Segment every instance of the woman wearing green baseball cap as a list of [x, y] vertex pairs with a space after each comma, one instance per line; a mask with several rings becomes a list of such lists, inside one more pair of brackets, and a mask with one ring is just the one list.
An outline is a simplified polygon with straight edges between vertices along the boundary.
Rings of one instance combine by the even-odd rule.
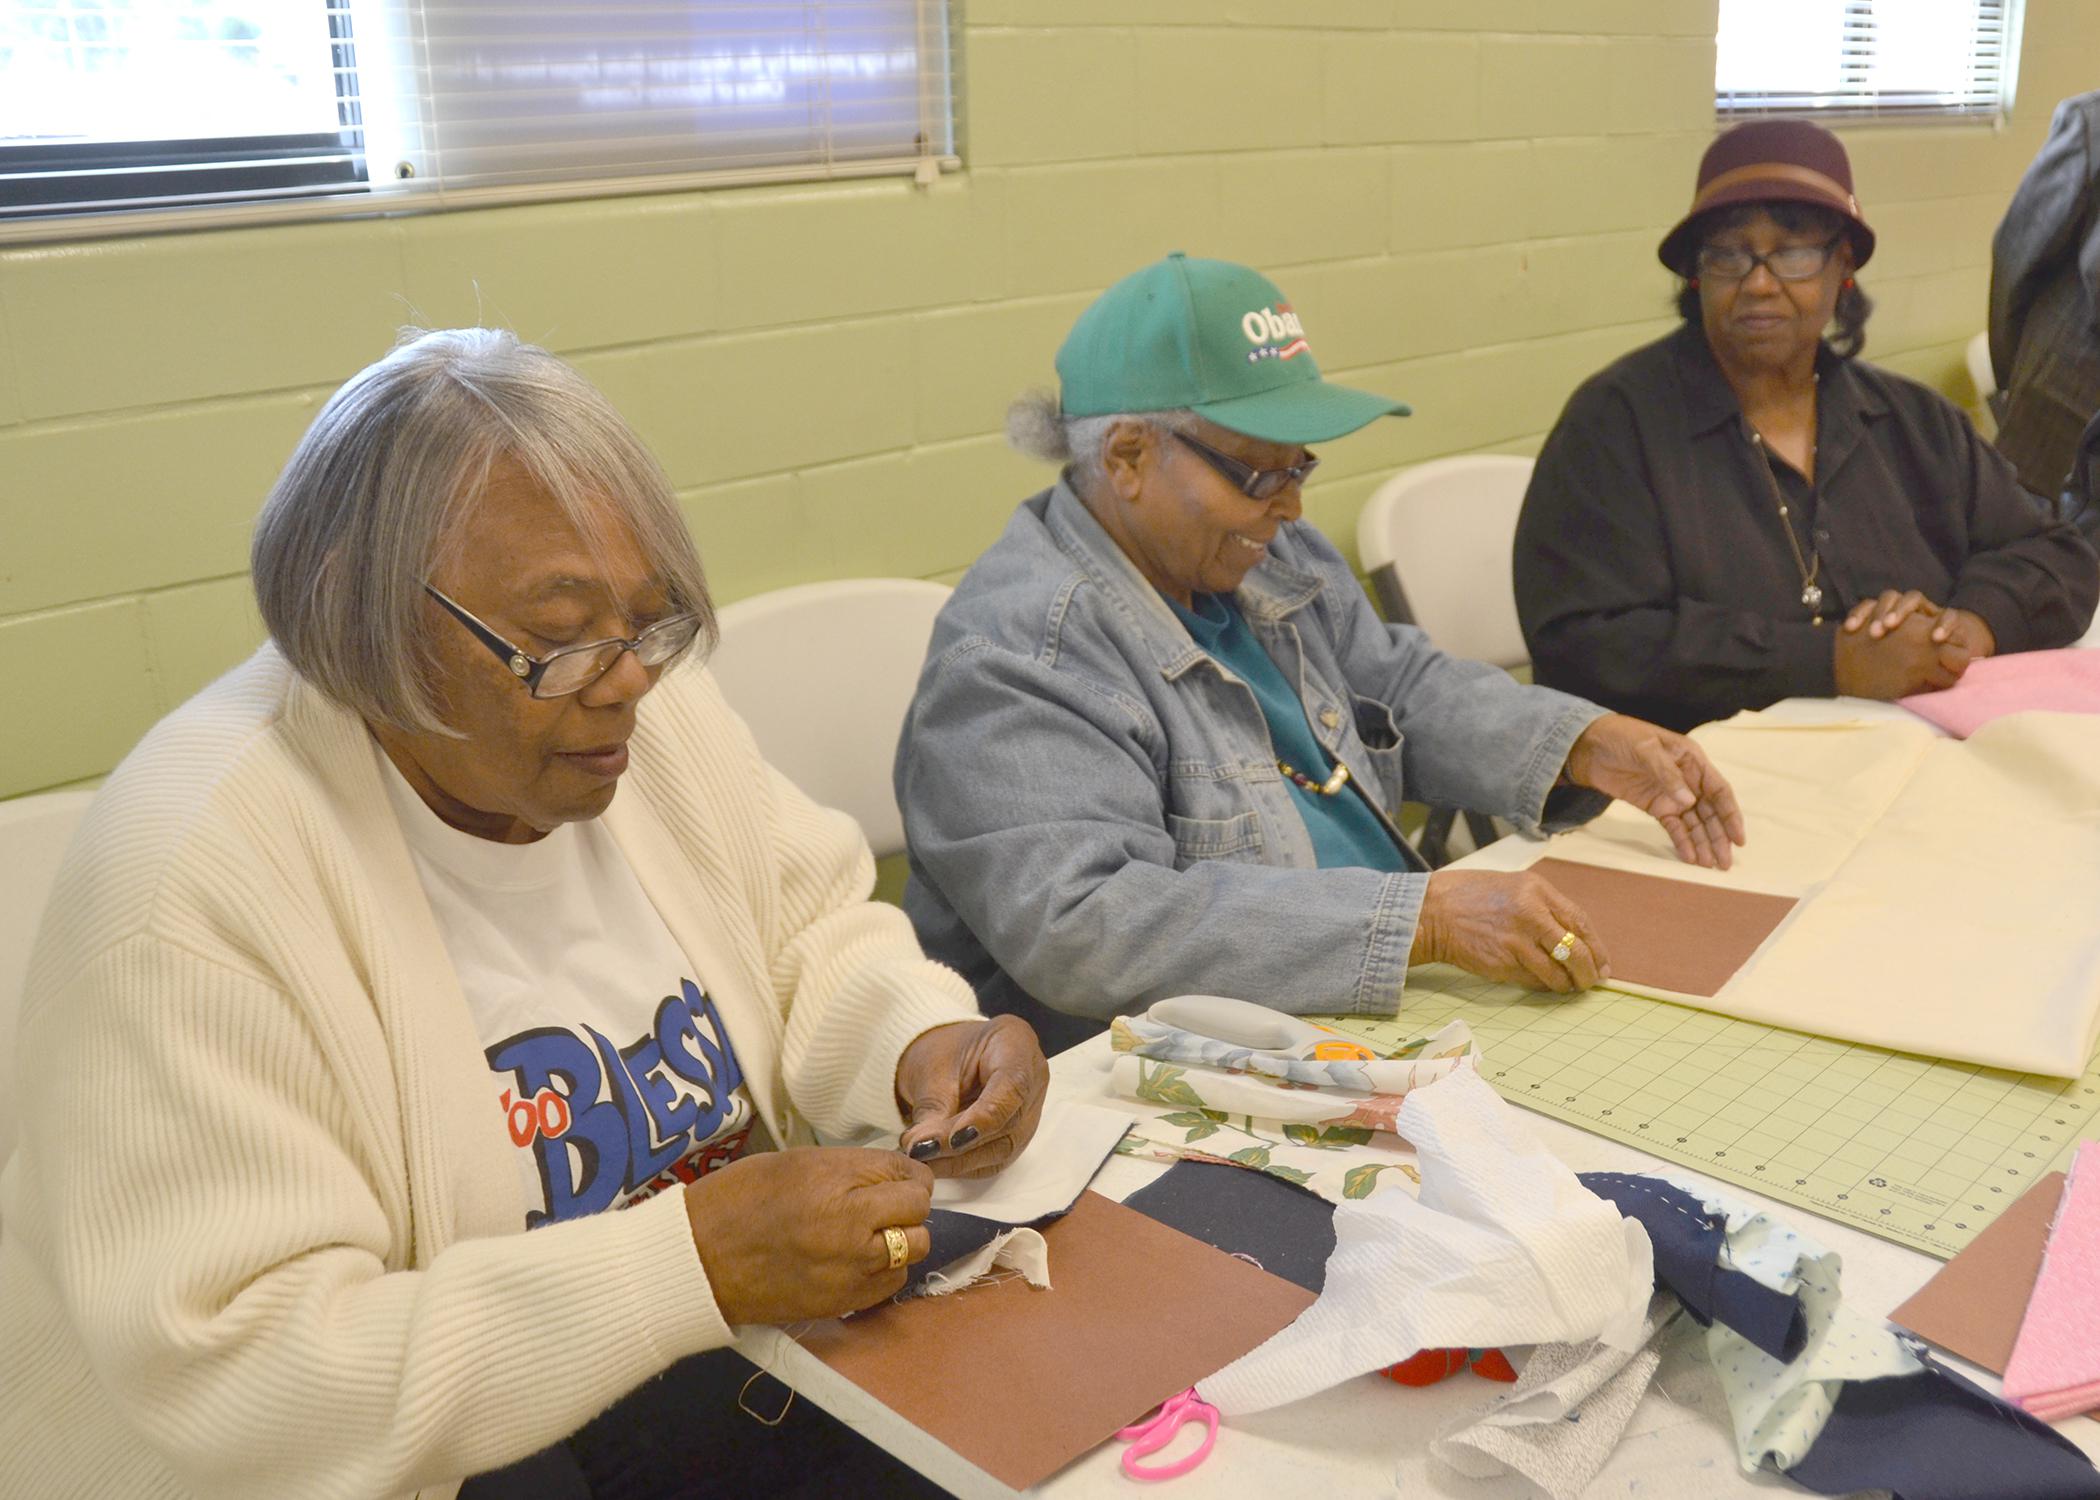
[[1114, 1015], [1178, 992], [1213, 992], [1316, 1013], [1394, 1010], [1410, 963], [1438, 960], [1557, 993], [1587, 987], [1609, 972], [1607, 957], [1580, 909], [1536, 875], [1427, 870], [1392, 823], [1404, 795], [1500, 814], [1530, 832], [1580, 823], [1620, 796], [1660, 818], [1684, 860], [1725, 868], [1744, 833], [1731, 791], [1698, 749], [1677, 735], [1438, 652], [1417, 629], [1381, 622], [1333, 545], [1301, 520], [1300, 488], [1318, 461], [1309, 449], [1406, 406], [1321, 380], [1300, 316], [1272, 283], [1247, 267], [1174, 255], [1117, 283], [1080, 317], [1057, 356], [1060, 396], [1017, 403], [1009, 431], [1023, 449], [1064, 466], [1058, 483], [1024, 503], [942, 612], [899, 749], [895, 779], [912, 855], [906, 905], [930, 954], [961, 970], [988, 1011], [1023, 1014], [1051, 1048], [1081, 1039]]

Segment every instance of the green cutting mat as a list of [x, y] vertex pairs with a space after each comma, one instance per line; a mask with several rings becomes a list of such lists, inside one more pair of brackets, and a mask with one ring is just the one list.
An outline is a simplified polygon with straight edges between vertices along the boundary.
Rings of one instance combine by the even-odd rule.
[[1722, 1180], [1736, 1183], [1944, 1259], [1962, 1248], [2038, 1176], [2066, 1164], [2078, 1138], [2100, 1138], [2100, 1060], [2079, 1080], [2017, 1074], [1840, 1042], [1600, 989], [1563, 1001], [1437, 966], [1412, 972], [1398, 1020], [1334, 1017], [1328, 1023], [1387, 1050], [1459, 1017], [1471, 1028], [1484, 1054], [1483, 1076], [1512, 1101]]

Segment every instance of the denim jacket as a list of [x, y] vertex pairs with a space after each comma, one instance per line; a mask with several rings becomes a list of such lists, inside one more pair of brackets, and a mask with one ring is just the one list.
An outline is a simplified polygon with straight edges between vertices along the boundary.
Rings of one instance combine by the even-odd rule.
[[[1081, 1039], [1110, 1017], [1178, 992], [1230, 994], [1299, 1013], [1389, 1012], [1397, 1007], [1428, 876], [1408, 850], [1409, 872], [1319, 867], [1252, 690], [1202, 649], [1063, 481], [1024, 503], [939, 615], [894, 768], [912, 863], [905, 905], [929, 954], [964, 973], [987, 1012], [1014, 1011], [1036, 1023], [1048, 1047]], [[1286, 524], [1234, 596], [1249, 626], [1300, 694], [1317, 738], [1382, 813], [1395, 817], [1404, 796], [1498, 814], [1536, 834], [1572, 742], [1603, 711], [1579, 698], [1516, 683], [1495, 667], [1446, 657], [1417, 628], [1384, 624], [1335, 548], [1307, 523]], [[1608, 799], [1584, 791], [1555, 797], [1553, 827], [1594, 817]]]

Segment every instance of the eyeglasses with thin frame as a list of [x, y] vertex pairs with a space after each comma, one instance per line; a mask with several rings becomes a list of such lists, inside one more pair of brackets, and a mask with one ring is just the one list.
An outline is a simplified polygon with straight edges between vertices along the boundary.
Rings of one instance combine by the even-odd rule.
[[427, 582], [424, 590], [457, 619], [511, 671], [537, 700], [571, 695], [592, 685], [613, 667], [624, 653], [632, 651], [643, 668], [663, 666], [691, 646], [701, 630], [701, 619], [696, 613], [680, 613], [651, 625], [634, 638], [615, 637], [562, 648], [541, 657], [532, 656], [488, 627], [483, 621]]
[[1763, 265], [1780, 281], [1798, 282], [1812, 279], [1824, 270], [1843, 235], [1838, 235], [1819, 245], [1783, 246], [1761, 256], [1741, 247], [1704, 245], [1697, 253], [1696, 264], [1700, 274], [1715, 280], [1736, 281], [1747, 279], [1758, 265]]
[[1173, 430], [1172, 435], [1193, 450], [1248, 498], [1262, 503], [1272, 499], [1289, 485], [1303, 484], [1321, 462], [1309, 453], [1303, 463], [1275, 469], [1258, 469], [1179, 430]]

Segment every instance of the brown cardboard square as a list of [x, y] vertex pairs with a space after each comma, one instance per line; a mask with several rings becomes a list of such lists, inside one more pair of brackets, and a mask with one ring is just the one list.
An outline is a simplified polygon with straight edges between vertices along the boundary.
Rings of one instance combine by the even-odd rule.
[[1942, 1348], [2002, 1376], [2043, 1261], [2051, 1221], [2061, 1199], [2066, 1174], [2054, 1171], [2041, 1177], [1891, 1315], [1890, 1320]]
[[1798, 903], [1791, 898], [1591, 866], [1548, 857], [1529, 867], [1583, 909], [1604, 947], [1615, 979], [1684, 995], [1713, 998]]
[[800, 1341], [830, 1367], [1002, 1482], [1021, 1490], [1041, 1482], [1165, 1400], [1213, 1373], [1289, 1324], [1314, 1300], [1313, 1293], [1089, 1191], [1065, 1217], [1046, 1227], [1051, 1288], [1034, 1289], [1018, 1279], [975, 1286], [955, 1294], [885, 1304], [847, 1320], [820, 1323]]

